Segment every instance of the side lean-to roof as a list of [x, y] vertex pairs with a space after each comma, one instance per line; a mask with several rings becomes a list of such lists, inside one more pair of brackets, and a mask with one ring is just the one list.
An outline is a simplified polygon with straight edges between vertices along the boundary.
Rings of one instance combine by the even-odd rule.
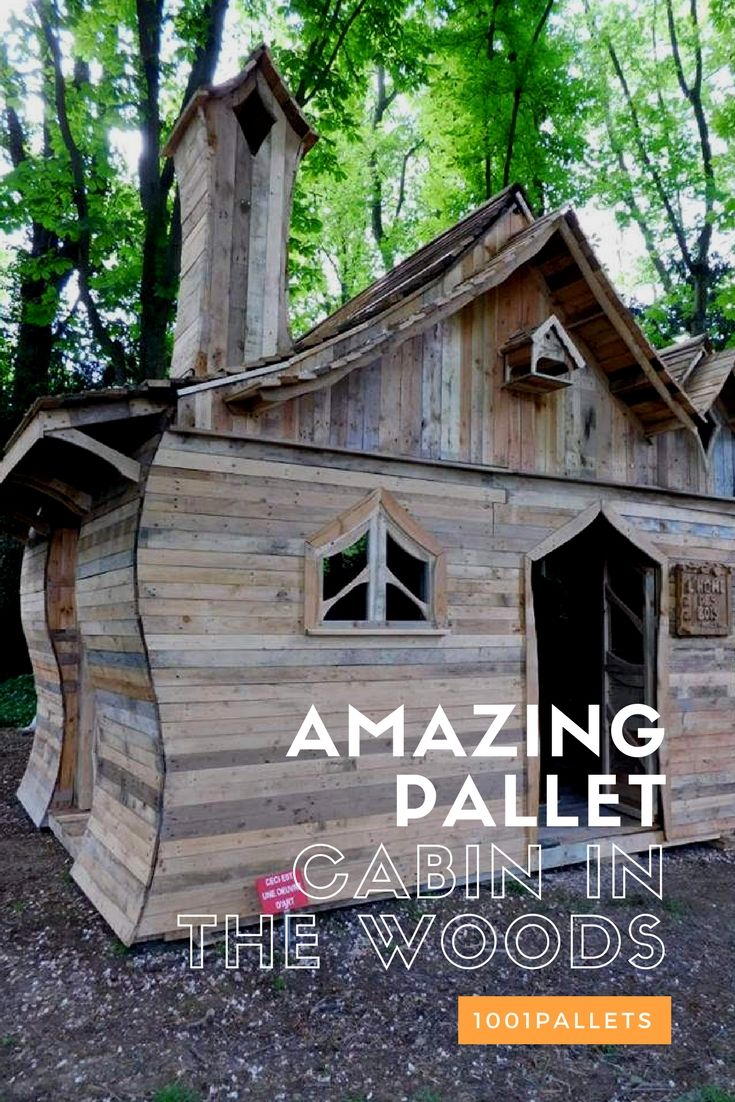
[[[706, 400], [727, 380], [735, 357], [735, 351], [712, 356], [708, 345], [680, 353], [678, 345], [662, 354], [655, 350], [607, 278], [573, 211], [564, 209], [533, 220], [520, 186], [514, 184], [412, 255], [301, 338], [290, 357], [183, 389], [184, 394], [211, 388], [223, 388], [222, 398], [233, 408], [261, 411], [279, 403], [334, 383], [501, 284], [528, 265], [545, 283], [557, 314], [585, 355], [590, 354], [606, 374], [611, 393], [634, 413], [648, 435], [684, 426], [697, 433], [703, 424]], [[492, 228], [502, 215], [513, 209], [522, 214], [525, 224], [498, 249], [492, 250]], [[683, 369], [697, 352], [698, 360], [688, 378]]]
[[176, 401], [176, 390], [166, 381], [155, 381], [136, 388], [111, 388], [72, 395], [42, 398], [33, 404], [8, 442], [0, 466], [0, 509], [18, 538], [25, 539], [30, 528], [45, 533], [55, 526], [71, 523], [89, 512], [95, 493], [113, 476], [136, 484], [141, 478], [140, 464], [134, 457], [136, 449], [151, 434], [151, 427]]
[[735, 359], [735, 349], [727, 349], [714, 354], [708, 337], [702, 334], [663, 349], [660, 354], [669, 371], [688, 395], [698, 413], [704, 416], [723, 393], [725, 387], [733, 372], [733, 363]]

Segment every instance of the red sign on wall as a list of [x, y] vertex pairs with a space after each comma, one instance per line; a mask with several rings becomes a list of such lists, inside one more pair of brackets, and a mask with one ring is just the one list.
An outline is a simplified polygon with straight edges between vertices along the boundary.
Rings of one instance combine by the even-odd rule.
[[294, 875], [293, 870], [288, 870], [272, 874], [256, 879], [256, 888], [260, 901], [261, 913], [273, 915], [298, 910], [308, 905], [308, 897], [303, 891], [301, 885]]

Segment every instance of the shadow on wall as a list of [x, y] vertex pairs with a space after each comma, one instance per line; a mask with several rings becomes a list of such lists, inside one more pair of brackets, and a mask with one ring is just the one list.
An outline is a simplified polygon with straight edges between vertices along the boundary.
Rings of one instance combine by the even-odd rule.
[[2, 626], [2, 645], [0, 649], [0, 682], [12, 677], [31, 672], [27, 647], [20, 618], [20, 575], [23, 549], [23, 545], [0, 530], [0, 622]]

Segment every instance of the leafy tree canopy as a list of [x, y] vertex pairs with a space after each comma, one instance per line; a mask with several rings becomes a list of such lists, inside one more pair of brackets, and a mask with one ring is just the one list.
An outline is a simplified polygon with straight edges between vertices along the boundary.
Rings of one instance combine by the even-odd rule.
[[[636, 305], [652, 337], [660, 343], [708, 328], [721, 344], [733, 338], [735, 283], [730, 252], [735, 223], [732, 134], [735, 129], [733, 0], [472, 0], [281, 0], [32, 0], [8, 19], [0, 49], [0, 228], [0, 411], [6, 431], [38, 394], [166, 374], [181, 247], [173, 165], [159, 155], [166, 136], [185, 100], [197, 86], [234, 71], [233, 38], [243, 58], [262, 37], [269, 41], [290, 86], [322, 137], [301, 168], [295, 196], [291, 247], [292, 321], [301, 331], [505, 184], [520, 180], [538, 213], [568, 201], [610, 209], [623, 227], [634, 227], [641, 243], [641, 280], [656, 284], [656, 302]], [[220, 56], [225, 32], [226, 72]]]

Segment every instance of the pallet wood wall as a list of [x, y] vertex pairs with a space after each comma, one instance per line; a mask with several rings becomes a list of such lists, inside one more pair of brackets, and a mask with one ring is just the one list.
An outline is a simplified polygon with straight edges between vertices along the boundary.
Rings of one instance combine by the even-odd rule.
[[498, 351], [516, 329], [536, 326], [558, 309], [531, 268], [526, 268], [450, 317], [400, 344], [392, 353], [350, 373], [339, 382], [275, 406], [274, 410], [257, 415], [239, 415], [228, 410], [217, 389], [181, 398], [178, 423], [190, 427], [400, 455], [489, 465], [532, 473], [579, 476], [705, 492], [733, 492], [732, 431], [724, 425], [714, 443], [723, 457], [718, 467], [706, 462], [699, 442], [688, 430], [669, 431], [647, 440], [633, 414], [611, 396], [607, 381], [584, 348], [589, 367], [575, 371], [573, 387], [542, 396], [514, 393], [504, 388], [503, 361]]
[[60, 765], [64, 730], [64, 703], [60, 670], [49, 627], [46, 610], [46, 569], [49, 552], [49, 538], [33, 533], [26, 547], [23, 560], [21, 580], [21, 617], [32, 666], [37, 697], [36, 731], [27, 767], [18, 792], [18, 798], [36, 827], [43, 824], [55, 790]]
[[[472, 704], [525, 700], [524, 555], [595, 501], [611, 499], [611, 491], [586, 484], [269, 444], [188, 432], [166, 434], [150, 473], [138, 545], [140, 612], [159, 707], [166, 762], [160, 848], [138, 937], [175, 932], [178, 911], [256, 914], [254, 879], [287, 866], [308, 841], [322, 839], [345, 850], [352, 871], [383, 841], [410, 882], [416, 841], [436, 835], [453, 848], [488, 836], [473, 823], [452, 831], [436, 830], [467, 771], [471, 771], [499, 821], [502, 778], [512, 761], [428, 758], [418, 770], [433, 778], [440, 791], [439, 806], [432, 817], [402, 831], [395, 828], [395, 763], [384, 740], [369, 740], [362, 759], [286, 760], [286, 750], [311, 703], [316, 703], [342, 752], [345, 748], [348, 702], [377, 719], [403, 702], [407, 711], [407, 747], [412, 748], [437, 703], [443, 703], [469, 747], [481, 734]], [[305, 636], [303, 628], [304, 539], [380, 485], [388, 489], [446, 549], [450, 630], [445, 636]], [[716, 640], [670, 640], [669, 762], [673, 809], [672, 838], [712, 836], [735, 826], [735, 754], [727, 719], [735, 703], [735, 645], [732, 638]], [[614, 507], [668, 556], [735, 562], [735, 504], [631, 490], [612, 494]], [[524, 831], [498, 829], [492, 837], [519, 858], [528, 839]], [[505, 738], [523, 745], [518, 725]], [[522, 789], [526, 762], [516, 760]]]
[[71, 804], [78, 786], [80, 646], [76, 606], [75, 577], [78, 537], [78, 527], [58, 527], [52, 531], [46, 566], [46, 619], [59, 670], [61, 691], [64, 709], [64, 735], [53, 806], [62, 808]]
[[723, 409], [721, 416], [722, 425], [713, 438], [708, 449], [708, 487], [713, 493], [727, 497], [732, 497], [735, 492], [735, 435], [727, 423], [727, 418]]
[[140, 915], [155, 855], [162, 777], [162, 759], [157, 711], [138, 614], [136, 591], [136, 544], [143, 486], [113, 482], [108, 492], [100, 496], [81, 528], [77, 558], [76, 585], [79, 627], [85, 659], [84, 693], [89, 705], [94, 745], [94, 784], [91, 809], [79, 855], [71, 871], [74, 878], [123, 940], [130, 941]]

